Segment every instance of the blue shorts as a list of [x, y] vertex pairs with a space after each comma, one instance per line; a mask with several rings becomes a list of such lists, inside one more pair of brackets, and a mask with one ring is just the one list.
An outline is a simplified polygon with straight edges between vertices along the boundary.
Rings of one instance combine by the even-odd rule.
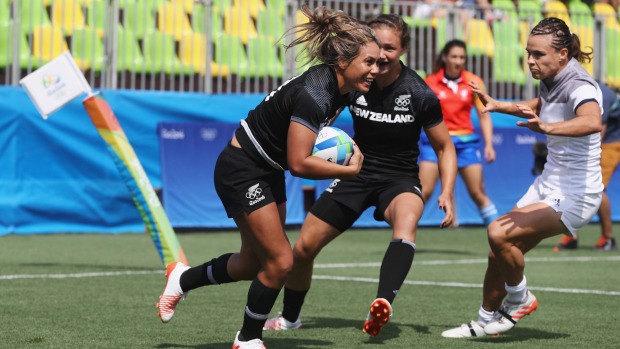
[[[455, 147], [457, 158], [457, 165], [459, 169], [476, 164], [482, 164], [482, 159], [480, 151], [480, 137], [476, 134], [469, 134], [471, 135], [457, 136], [450, 136], [453, 142]], [[420, 142], [420, 152], [419, 161], [428, 161], [437, 163], [438, 161], [437, 157], [426, 135], [422, 134]]]

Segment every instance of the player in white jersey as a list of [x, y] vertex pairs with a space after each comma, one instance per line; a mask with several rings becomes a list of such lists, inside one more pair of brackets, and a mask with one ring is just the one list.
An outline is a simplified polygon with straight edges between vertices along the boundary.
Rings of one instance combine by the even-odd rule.
[[571, 32], [565, 22], [557, 18], [550, 17], [542, 20], [532, 29], [527, 42], [528, 65], [534, 79], [541, 80], [539, 98], [520, 102], [504, 102], [496, 101], [472, 83], [473, 88], [485, 105], [485, 110], [510, 114], [527, 119], [516, 124], [547, 136], [548, 150], [547, 161], [542, 172], [511, 211], [497, 219], [488, 226], [488, 238], [491, 249], [483, 286], [483, 301], [478, 313], [478, 320], [443, 332], [442, 337], [458, 338], [494, 335], [508, 331], [521, 319], [536, 309], [538, 305], [536, 297], [528, 290], [524, 273], [524, 254], [533, 248], [543, 239], [561, 234], [572, 235], [591, 220], [596, 213], [601, 202], [603, 188], [600, 163], [602, 119], [602, 95], [598, 84], [578, 63], [590, 60], [591, 52], [582, 52], [579, 38]]

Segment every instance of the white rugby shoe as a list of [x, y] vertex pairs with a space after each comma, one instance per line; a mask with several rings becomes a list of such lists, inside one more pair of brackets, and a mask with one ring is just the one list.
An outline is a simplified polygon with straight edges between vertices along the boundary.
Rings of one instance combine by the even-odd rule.
[[240, 331], [238, 331], [235, 338], [232, 348], [233, 349], [266, 349], [266, 348], [261, 340], [257, 338], [249, 341], [240, 341], [238, 337], [239, 337]]
[[180, 277], [182, 273], [190, 268], [181, 262], [174, 262], [167, 265], [165, 276], [167, 279], [166, 285], [157, 305], [159, 310], [158, 315], [162, 322], [166, 323], [170, 321], [174, 315], [178, 302], [186, 297], [188, 293], [183, 293], [180, 286]]
[[442, 332], [441, 336], [447, 338], [460, 338], [481, 337], [485, 335], [484, 327], [476, 321], [473, 320], [466, 324], [463, 324], [459, 327], [447, 330]]
[[262, 330], [274, 330], [278, 331], [283, 330], [290, 330], [299, 329], [302, 325], [301, 321], [302, 320], [298, 319], [294, 322], [287, 321], [280, 312], [277, 317], [267, 320], [264, 325]]
[[516, 323], [526, 316], [532, 313], [538, 306], [538, 302], [535, 296], [528, 290], [525, 300], [522, 303], [516, 304], [511, 303], [505, 300], [500, 308], [497, 312], [493, 320], [484, 327], [485, 334], [493, 335], [506, 332], [515, 326]]

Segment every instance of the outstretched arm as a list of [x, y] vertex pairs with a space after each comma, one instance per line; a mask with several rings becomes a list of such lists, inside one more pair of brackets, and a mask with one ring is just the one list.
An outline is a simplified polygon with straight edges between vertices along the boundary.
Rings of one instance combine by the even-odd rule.
[[529, 114], [524, 114], [518, 106], [522, 105], [532, 110], [539, 111], [540, 103], [539, 98], [517, 102], [497, 101], [487, 94], [482, 88], [472, 81], [468, 84], [476, 94], [484, 106], [481, 112], [498, 112], [512, 115], [523, 118], [529, 118]]
[[521, 121], [517, 122], [517, 126], [525, 127], [535, 132], [551, 135], [571, 137], [580, 137], [599, 132], [603, 129], [600, 108], [598, 102], [587, 102], [577, 108], [576, 113], [576, 117], [570, 120], [551, 123], [544, 123], [534, 111], [522, 105], [518, 106], [523, 113], [529, 116], [528, 121]]

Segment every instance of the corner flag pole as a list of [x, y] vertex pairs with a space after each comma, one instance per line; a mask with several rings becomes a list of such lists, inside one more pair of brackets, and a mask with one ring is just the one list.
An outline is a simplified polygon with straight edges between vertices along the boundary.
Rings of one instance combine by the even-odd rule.
[[69, 52], [63, 54], [23, 78], [20, 82], [44, 119], [67, 103], [84, 93], [88, 95], [82, 103], [102, 139], [106, 142], [106, 147], [130, 193], [135, 204], [145, 224], [146, 229], [154, 243], [160, 258], [165, 265], [178, 260], [188, 265], [189, 263], [163, 208], [142, 166], [111, 108], [100, 93], [94, 93]]

